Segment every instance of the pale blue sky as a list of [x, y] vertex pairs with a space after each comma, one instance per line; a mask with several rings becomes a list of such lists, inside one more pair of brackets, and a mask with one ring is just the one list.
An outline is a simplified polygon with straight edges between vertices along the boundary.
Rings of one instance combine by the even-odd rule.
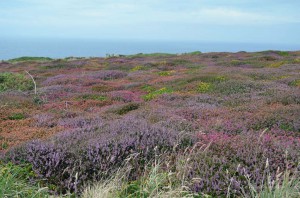
[[292, 44], [300, 44], [300, 0], [294, 0], [114, 0], [0, 0], [0, 37], [16, 37], [20, 38], [29, 37], [73, 38], [100, 39], [131, 39], [154, 40], [178, 40], [230, 42], [275, 43]]

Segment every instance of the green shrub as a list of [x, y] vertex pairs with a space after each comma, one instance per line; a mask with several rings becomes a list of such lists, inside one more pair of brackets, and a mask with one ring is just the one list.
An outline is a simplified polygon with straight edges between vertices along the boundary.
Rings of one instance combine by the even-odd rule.
[[226, 81], [228, 79], [224, 76], [216, 75], [206, 75], [208, 76], [203, 76], [198, 78], [203, 82], [214, 83], [218, 83]]
[[139, 104], [135, 103], [130, 103], [128, 104], [127, 104], [116, 110], [116, 113], [120, 115], [122, 115], [134, 110], [138, 109], [139, 108]]
[[300, 87], [300, 79], [297, 79], [292, 81], [288, 84], [291, 86], [293, 86]]
[[277, 54], [281, 56], [289, 56], [289, 52], [285, 51], [278, 51]]
[[23, 91], [32, 90], [34, 87], [34, 85], [30, 78], [26, 78], [26, 76], [25, 75], [16, 73], [4, 72], [5, 73], [0, 73], [0, 92], [3, 92], [9, 90], [14, 90]]
[[285, 64], [287, 63], [283, 61], [279, 61], [281, 62], [275, 62], [268, 65], [267, 67], [274, 68], [278, 68], [284, 65]]
[[209, 92], [212, 88], [212, 84], [211, 83], [201, 82], [200, 82], [198, 86], [197, 91], [201, 93], [205, 93]]
[[234, 94], [238, 94], [249, 93], [255, 90], [260, 90], [261, 88], [260, 86], [254, 83], [250, 82], [246, 82], [234, 80], [230, 80], [230, 81], [223, 82], [218, 84], [214, 89], [214, 92], [223, 94], [227, 95]]
[[158, 72], [158, 75], [161, 76], [169, 76], [173, 73], [175, 72], [173, 71], [162, 71]]
[[294, 131], [294, 128], [292, 124], [290, 123], [282, 123], [278, 126], [281, 127], [279, 128], [285, 131]]
[[201, 55], [203, 53], [200, 51], [195, 51], [193, 52], [185, 53], [185, 55]]
[[107, 100], [107, 97], [102, 95], [97, 95], [85, 94], [87, 95], [83, 95], [77, 98], [77, 99], [82, 100], [94, 100], [103, 101]]
[[137, 66], [136, 66], [129, 71], [133, 72], [145, 69], [144, 66], [139, 65]]
[[8, 117], [9, 120], [20, 120], [25, 119], [25, 115], [22, 113], [18, 113], [14, 114]]
[[20, 57], [18, 58], [8, 60], [8, 62], [13, 62], [11, 63], [15, 62], [19, 62], [30, 61], [49, 61], [54, 60], [48, 57]]
[[159, 95], [160, 95], [168, 93], [172, 93], [173, 91], [171, 89], [164, 87], [160, 89], [159, 90], [153, 91], [141, 97], [146, 101], [147, 101], [151, 100], [155, 98]]
[[68, 67], [66, 65], [62, 64], [56, 64], [58, 65], [46, 66], [42, 66], [39, 68], [48, 70], [53, 69], [62, 69]]

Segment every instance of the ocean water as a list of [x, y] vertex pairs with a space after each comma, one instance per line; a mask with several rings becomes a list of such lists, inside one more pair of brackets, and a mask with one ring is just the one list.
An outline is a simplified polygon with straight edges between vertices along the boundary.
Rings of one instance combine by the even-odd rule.
[[25, 56], [39, 56], [55, 58], [61, 58], [73, 56], [78, 57], [104, 57], [108, 54], [118, 54], [127, 55], [141, 53], [154, 53], [158, 52], [171, 53], [182, 53], [195, 51], [208, 52], [231, 52], [246, 51], [251, 52], [269, 50], [284, 50], [289, 51], [300, 50], [300, 45], [269, 44], [238, 43], [205, 42], [163, 41], [141, 41], [119, 40], [95, 40], [73, 39], [22, 39], [0, 39], [0, 60], [5, 60]]

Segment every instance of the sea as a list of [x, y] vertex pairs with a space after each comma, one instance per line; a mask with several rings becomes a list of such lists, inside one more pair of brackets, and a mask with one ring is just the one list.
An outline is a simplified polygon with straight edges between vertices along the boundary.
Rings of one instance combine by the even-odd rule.
[[38, 57], [63, 58], [68, 57], [104, 57], [110, 55], [129, 55], [141, 53], [171, 53], [178, 54], [196, 51], [207, 52], [234, 52], [243, 51], [252, 52], [270, 50], [295, 51], [300, 50], [300, 44], [278, 44], [256, 43], [246, 43], [212, 42], [190, 41], [166, 41], [132, 40], [120, 40], [74, 39], [43, 39], [39, 38], [23, 39], [20, 38], [16, 39], [8, 38], [10, 39], [0, 39], [0, 60], [7, 60], [19, 57], [27, 56]]

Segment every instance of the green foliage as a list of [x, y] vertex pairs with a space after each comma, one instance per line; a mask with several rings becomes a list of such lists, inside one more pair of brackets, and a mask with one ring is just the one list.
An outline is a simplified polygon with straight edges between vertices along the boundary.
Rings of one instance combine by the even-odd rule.
[[173, 71], [162, 71], [158, 72], [158, 75], [161, 76], [169, 76], [173, 73], [175, 72]]
[[200, 51], [193, 51], [195, 52], [184, 53], [184, 55], [201, 55], [203, 53]]
[[8, 117], [9, 120], [20, 120], [25, 119], [25, 115], [22, 113], [16, 113]]
[[151, 92], [155, 91], [155, 88], [149, 85], [144, 85], [143, 87], [142, 85], [142, 90], [147, 92]]
[[46, 66], [41, 66], [41, 69], [47, 69], [45, 70], [56, 69], [61, 69], [66, 68], [66, 65], [62, 64], [56, 64], [58, 65]]
[[300, 79], [297, 79], [292, 81], [288, 84], [291, 86], [293, 86], [300, 87]]
[[[119, 198], [134, 198], [138, 197], [140, 198], [155, 197], [159, 197], [160, 194], [163, 194], [164, 190], [166, 190], [168, 186], [169, 178], [167, 173], [165, 172], [160, 171], [160, 169], [159, 165], [155, 165], [150, 172], [150, 174], [137, 180], [131, 182], [124, 185], [122, 189], [117, 193]], [[166, 189], [163, 188], [165, 187]]]
[[146, 101], [147, 101], [151, 100], [155, 98], [159, 95], [165, 94], [168, 93], [172, 93], [173, 91], [171, 89], [164, 87], [158, 90], [153, 91], [147, 94], [142, 96], [142, 98]]
[[243, 64], [243, 62], [239, 60], [231, 60], [230, 64], [234, 66], [239, 66]]
[[214, 92], [223, 94], [227, 95], [232, 94], [238, 94], [249, 93], [254, 90], [259, 90], [260, 88], [260, 86], [254, 83], [250, 82], [246, 82], [234, 80], [229, 80], [231, 81], [227, 81], [220, 83], [214, 88]]
[[35, 95], [37, 96], [34, 96], [33, 100], [34, 104], [40, 105], [44, 103], [45, 102], [39, 95]]
[[211, 89], [212, 91], [213, 85], [211, 83], [201, 82], [200, 82], [198, 86], [197, 91], [201, 93], [206, 93], [210, 91]]
[[30, 78], [26, 78], [26, 76], [25, 75], [17, 73], [3, 72], [5, 73], [0, 73], [0, 92], [3, 92], [9, 90], [14, 90], [23, 91], [32, 90], [34, 87], [34, 85]]
[[107, 97], [102, 95], [96, 95], [86, 94], [81, 96], [77, 99], [82, 100], [94, 100], [103, 101], [107, 100]]
[[5, 149], [7, 149], [9, 145], [8, 146], [8, 141], [4, 138], [0, 136], [1, 143], [0, 148], [0, 150]]
[[133, 72], [138, 71], [145, 69], [144, 66], [139, 65], [137, 66], [136, 66], [129, 71]]
[[122, 115], [134, 110], [138, 109], [139, 108], [139, 104], [135, 103], [130, 103], [128, 104], [127, 104], [116, 110], [116, 113], [120, 115]]
[[267, 67], [274, 68], [278, 68], [284, 65], [285, 64], [287, 63], [285, 61], [281, 61], [279, 62], [275, 62], [268, 65]]
[[133, 55], [126, 56], [130, 58], [134, 58], [149, 57], [165, 57], [172, 56], [175, 54], [165, 53], [152, 53], [148, 54], [141, 53]]
[[205, 76], [200, 76], [199, 78], [202, 82], [213, 83], [218, 83], [226, 81], [228, 79], [224, 76], [216, 75], [209, 75]]
[[279, 127], [283, 130], [286, 131], [293, 131], [294, 129], [293, 125], [289, 123], [281, 123]]
[[13, 59], [8, 60], [8, 62], [15, 63], [13, 62], [17, 62], [32, 61], [49, 61], [54, 60], [48, 57], [28, 57], [24, 56], [26, 57], [21, 57]]
[[289, 56], [289, 52], [285, 51], [278, 51], [277, 54], [281, 56]]
[[39, 184], [29, 184], [30, 178], [33, 178], [35, 175], [30, 165], [14, 165], [10, 163], [6, 164], [1, 164], [1, 161], [0, 164], [0, 197], [45, 197], [49, 196], [47, 192], [47, 188], [43, 188], [39, 187]]

